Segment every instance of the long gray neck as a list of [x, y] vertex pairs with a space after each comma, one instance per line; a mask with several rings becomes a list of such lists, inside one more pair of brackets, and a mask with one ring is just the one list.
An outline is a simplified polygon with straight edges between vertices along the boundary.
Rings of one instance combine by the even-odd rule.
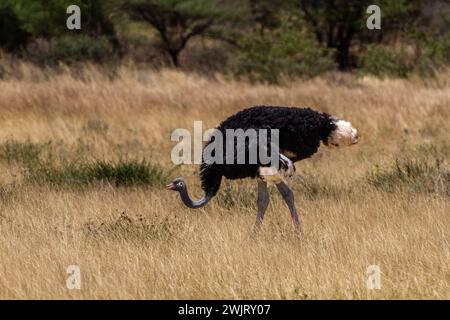
[[201, 199], [197, 200], [192, 200], [189, 195], [187, 189], [187, 187], [186, 187], [179, 191], [182, 200], [185, 205], [193, 209], [200, 208], [207, 204], [211, 198], [210, 194], [205, 193], [205, 194]]

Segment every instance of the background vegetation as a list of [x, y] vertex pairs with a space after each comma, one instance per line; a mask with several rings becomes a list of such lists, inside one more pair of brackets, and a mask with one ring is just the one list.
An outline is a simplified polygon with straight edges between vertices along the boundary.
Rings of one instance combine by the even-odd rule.
[[[413, 74], [432, 76], [450, 63], [450, 2], [446, 0], [381, 0], [376, 3], [382, 10], [381, 30], [370, 30], [366, 28], [367, 8], [374, 1], [360, 0], [226, 0], [115, 0], [111, 1], [71, 0], [4, 0], [0, 5], [0, 48], [14, 57], [26, 59], [42, 66], [56, 66], [60, 63], [71, 64], [82, 61], [93, 61], [111, 66], [130, 62], [149, 65], [155, 68], [170, 67], [209, 74], [219, 72], [258, 81], [279, 82], [282, 78], [311, 77], [330, 70], [353, 71], [380, 76], [407, 77]], [[67, 30], [66, 25], [66, 7], [71, 4], [79, 5], [82, 13], [81, 30]]]

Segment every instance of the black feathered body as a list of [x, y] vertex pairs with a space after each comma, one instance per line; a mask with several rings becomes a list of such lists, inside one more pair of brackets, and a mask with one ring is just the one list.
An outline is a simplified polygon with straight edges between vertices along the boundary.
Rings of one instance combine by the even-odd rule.
[[[279, 107], [265, 106], [256, 106], [241, 111], [231, 116], [220, 124], [216, 129], [221, 131], [224, 138], [223, 146], [224, 152], [224, 159], [223, 164], [214, 163], [210, 164], [203, 162], [200, 167], [200, 173], [203, 190], [213, 196], [218, 191], [222, 177], [230, 179], [253, 178], [257, 176], [259, 167], [266, 165], [259, 162], [255, 164], [237, 164], [237, 159], [231, 164], [226, 164], [225, 157], [227, 152], [225, 140], [226, 134], [226, 129], [256, 129], [258, 134], [258, 129], [267, 129], [269, 138], [271, 129], [279, 129], [279, 148], [280, 152], [294, 162], [307, 158], [316, 153], [320, 145], [320, 142], [325, 140], [335, 128], [331, 117], [327, 114], [318, 112], [308, 108]], [[270, 138], [268, 139], [266, 148], [270, 153]], [[235, 158], [239, 152], [235, 148]], [[246, 149], [250, 142], [246, 140]], [[208, 141], [207, 145], [214, 140]], [[236, 141], [233, 147], [236, 148]], [[248, 153], [245, 158], [248, 160]]]

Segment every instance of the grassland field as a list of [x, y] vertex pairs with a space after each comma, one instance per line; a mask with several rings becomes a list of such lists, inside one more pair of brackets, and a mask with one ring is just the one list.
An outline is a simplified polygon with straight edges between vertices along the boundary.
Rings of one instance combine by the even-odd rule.
[[[154, 71], [127, 67], [119, 68], [113, 77], [88, 64], [81, 70], [46, 71], [23, 63], [0, 81], [0, 299], [195, 299], [199, 298], [256, 299], [450, 299], [450, 73], [431, 81], [384, 79], [334, 74], [308, 80], [297, 80], [274, 86], [236, 81], [223, 76], [208, 77], [169, 70]], [[165, 190], [164, 185], [175, 176], [184, 176], [195, 196], [201, 195], [197, 165], [174, 166], [169, 157], [174, 143], [169, 136], [175, 128], [193, 129], [193, 121], [203, 120], [204, 128], [213, 128], [228, 116], [246, 107], [263, 104], [270, 105], [307, 106], [348, 119], [361, 133], [360, 143], [352, 148], [333, 150], [323, 146], [313, 157], [297, 163], [297, 173], [292, 182], [303, 229], [301, 240], [295, 237], [287, 208], [276, 190], [271, 189], [271, 200], [261, 232], [256, 238], [251, 234], [256, 212], [256, 183], [250, 180], [224, 181], [218, 196], [202, 209], [191, 210], [184, 207], [176, 193]], [[66, 285], [68, 265], [80, 266], [82, 288], [70, 291]], [[367, 267], [377, 264], [381, 271], [381, 289], [367, 289]]]

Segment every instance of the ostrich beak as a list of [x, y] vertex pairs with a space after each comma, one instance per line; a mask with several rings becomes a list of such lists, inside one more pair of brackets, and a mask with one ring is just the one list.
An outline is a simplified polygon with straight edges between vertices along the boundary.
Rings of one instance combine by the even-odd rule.
[[175, 185], [172, 183], [166, 185], [166, 189], [170, 190], [174, 190], [175, 189]]

